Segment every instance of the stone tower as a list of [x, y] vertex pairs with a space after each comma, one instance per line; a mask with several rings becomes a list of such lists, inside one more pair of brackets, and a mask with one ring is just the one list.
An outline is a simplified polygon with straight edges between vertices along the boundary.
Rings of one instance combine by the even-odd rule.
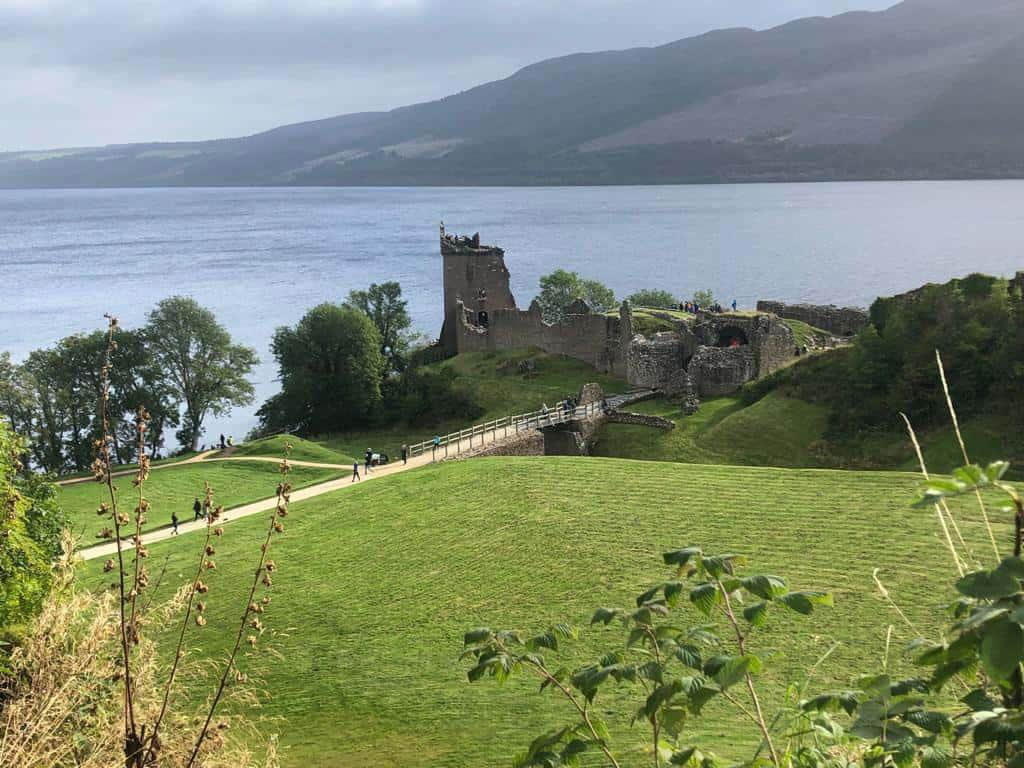
[[[491, 313], [496, 310], [517, 308], [510, 287], [510, 276], [504, 261], [504, 250], [495, 246], [480, 245], [479, 233], [469, 237], [447, 234], [442, 221], [440, 228], [440, 247], [442, 259], [444, 302], [444, 320], [440, 340], [441, 345], [451, 354], [458, 354], [458, 324], [464, 320], [473, 324], [486, 325]], [[458, 317], [461, 310], [465, 317]]]

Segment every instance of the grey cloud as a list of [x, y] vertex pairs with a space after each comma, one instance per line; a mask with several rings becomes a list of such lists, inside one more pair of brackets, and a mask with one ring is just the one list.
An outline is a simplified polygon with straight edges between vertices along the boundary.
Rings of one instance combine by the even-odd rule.
[[877, 9], [892, 4], [883, 0], [693, 0], [354, 0], [295, 0], [291, 2], [168, 0], [69, 2], [65, 0], [0, 0], [0, 115], [0, 147], [10, 149], [134, 141], [194, 139], [244, 134], [286, 123], [367, 109], [384, 109], [438, 97], [502, 76], [543, 58], [575, 52], [660, 44], [722, 26], [766, 27], [805, 15], [829, 15], [854, 9]]

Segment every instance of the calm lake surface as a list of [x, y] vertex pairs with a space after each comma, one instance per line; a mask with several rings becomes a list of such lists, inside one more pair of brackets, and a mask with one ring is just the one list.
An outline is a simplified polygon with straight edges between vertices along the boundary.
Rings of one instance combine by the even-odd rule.
[[974, 271], [1007, 275], [1024, 268], [1024, 182], [906, 182], [654, 187], [551, 188], [183, 189], [54, 191], [0, 191], [0, 265], [5, 297], [0, 307], [0, 351], [8, 350], [16, 360], [69, 334], [103, 328], [105, 311], [134, 327], [160, 298], [175, 294], [190, 295], [213, 310], [235, 338], [256, 348], [264, 362], [256, 372], [257, 404], [208, 425], [207, 442], [221, 431], [240, 439], [254, 424], [254, 407], [277, 388], [268, 343], [275, 327], [296, 322], [305, 310], [322, 301], [342, 301], [351, 289], [391, 279], [402, 283], [417, 330], [436, 337], [442, 316], [437, 226], [442, 218], [450, 231], [481, 233], [483, 241], [504, 246], [518, 304], [527, 307], [541, 275], [561, 266], [604, 281], [620, 295], [655, 285], [687, 296], [697, 288], [711, 288], [721, 300], [751, 307], [758, 298], [866, 305], [876, 298]]

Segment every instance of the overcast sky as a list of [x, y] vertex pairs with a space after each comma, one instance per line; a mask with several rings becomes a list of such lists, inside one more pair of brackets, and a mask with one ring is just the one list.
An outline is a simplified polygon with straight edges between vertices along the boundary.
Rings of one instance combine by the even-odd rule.
[[802, 16], [880, 9], [896, 2], [887, 0], [0, 0], [0, 150], [51, 148], [140, 141], [201, 139], [245, 135], [288, 123], [365, 110], [380, 110], [436, 98], [508, 75], [529, 63], [565, 53], [655, 45], [726, 26], [769, 27]]

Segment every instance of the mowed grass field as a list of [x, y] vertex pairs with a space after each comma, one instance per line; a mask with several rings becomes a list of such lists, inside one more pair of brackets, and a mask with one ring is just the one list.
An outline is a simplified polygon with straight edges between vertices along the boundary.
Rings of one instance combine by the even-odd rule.
[[[145, 486], [145, 495], [151, 505], [144, 531], [170, 526], [172, 512], [176, 510], [180, 523], [193, 519], [192, 507], [195, 497], [204, 498], [205, 482], [209, 482], [214, 491], [214, 503], [229, 508], [274, 496], [279, 478], [278, 466], [275, 462], [239, 461], [208, 461], [153, 470]], [[58, 500], [70, 519], [73, 532], [81, 537], [81, 546], [88, 546], [96, 542], [95, 534], [110, 524], [108, 520], [101, 520], [95, 512], [100, 504], [110, 499], [105, 485], [90, 481], [58, 487]], [[297, 488], [340, 476], [344, 471], [320, 468], [294, 467], [290, 476], [293, 486]], [[119, 505], [130, 514], [137, 504], [137, 492], [133, 485], [133, 476], [115, 477], [115, 485], [119, 493]]]
[[[760, 685], [767, 708], [773, 711], [786, 681], [795, 679], [835, 642], [840, 645], [811, 685], [817, 691], [848, 686], [855, 675], [879, 669], [888, 624], [894, 625], [892, 669], [900, 667], [898, 648], [912, 637], [872, 586], [875, 567], [910, 619], [925, 633], [934, 633], [943, 618], [955, 572], [941, 544], [932, 512], [910, 509], [917, 481], [911, 474], [688, 465], [617, 460], [546, 457], [477, 459], [431, 466], [293, 505], [285, 534], [275, 540], [273, 601], [263, 619], [269, 631], [242, 667], [261, 675], [267, 696], [257, 715], [273, 718], [265, 730], [281, 734], [283, 764], [289, 768], [352, 766], [504, 766], [538, 733], [570, 717], [561, 701], [539, 694], [533, 679], [468, 684], [459, 656], [463, 631], [478, 626], [540, 630], [561, 620], [584, 627], [596, 606], [627, 606], [642, 589], [669, 576], [659, 556], [668, 549], [697, 543], [712, 552], [746, 552], [755, 570], [784, 576], [793, 589], [830, 589], [837, 605], [808, 619], [780, 613], [750, 642], [770, 663]], [[221, 659], [231, 638], [267, 521], [261, 514], [229, 525], [217, 546], [217, 572], [209, 574], [208, 627], [189, 630], [196, 654]], [[739, 757], [752, 732], [733, 711], [711, 708], [691, 739], [727, 757]], [[160, 594], [166, 595], [188, 577], [199, 540], [192, 535], [151, 545], [152, 563], [169, 562]], [[624, 642], [618, 628], [592, 628], [561, 657], [570, 665], [590, 660]], [[614, 734], [624, 765], [638, 765], [643, 733], [624, 728]], [[631, 716], [637, 700], [612, 692], [597, 699], [597, 711]], [[968, 508], [960, 525], [978, 554], [986, 553], [976, 513]], [[99, 588], [109, 581], [96, 560], [87, 564], [86, 583]], [[687, 606], [678, 622], [705, 623], [697, 612]], [[1010, 527], [1000, 523], [996, 534], [1007, 541]]]

